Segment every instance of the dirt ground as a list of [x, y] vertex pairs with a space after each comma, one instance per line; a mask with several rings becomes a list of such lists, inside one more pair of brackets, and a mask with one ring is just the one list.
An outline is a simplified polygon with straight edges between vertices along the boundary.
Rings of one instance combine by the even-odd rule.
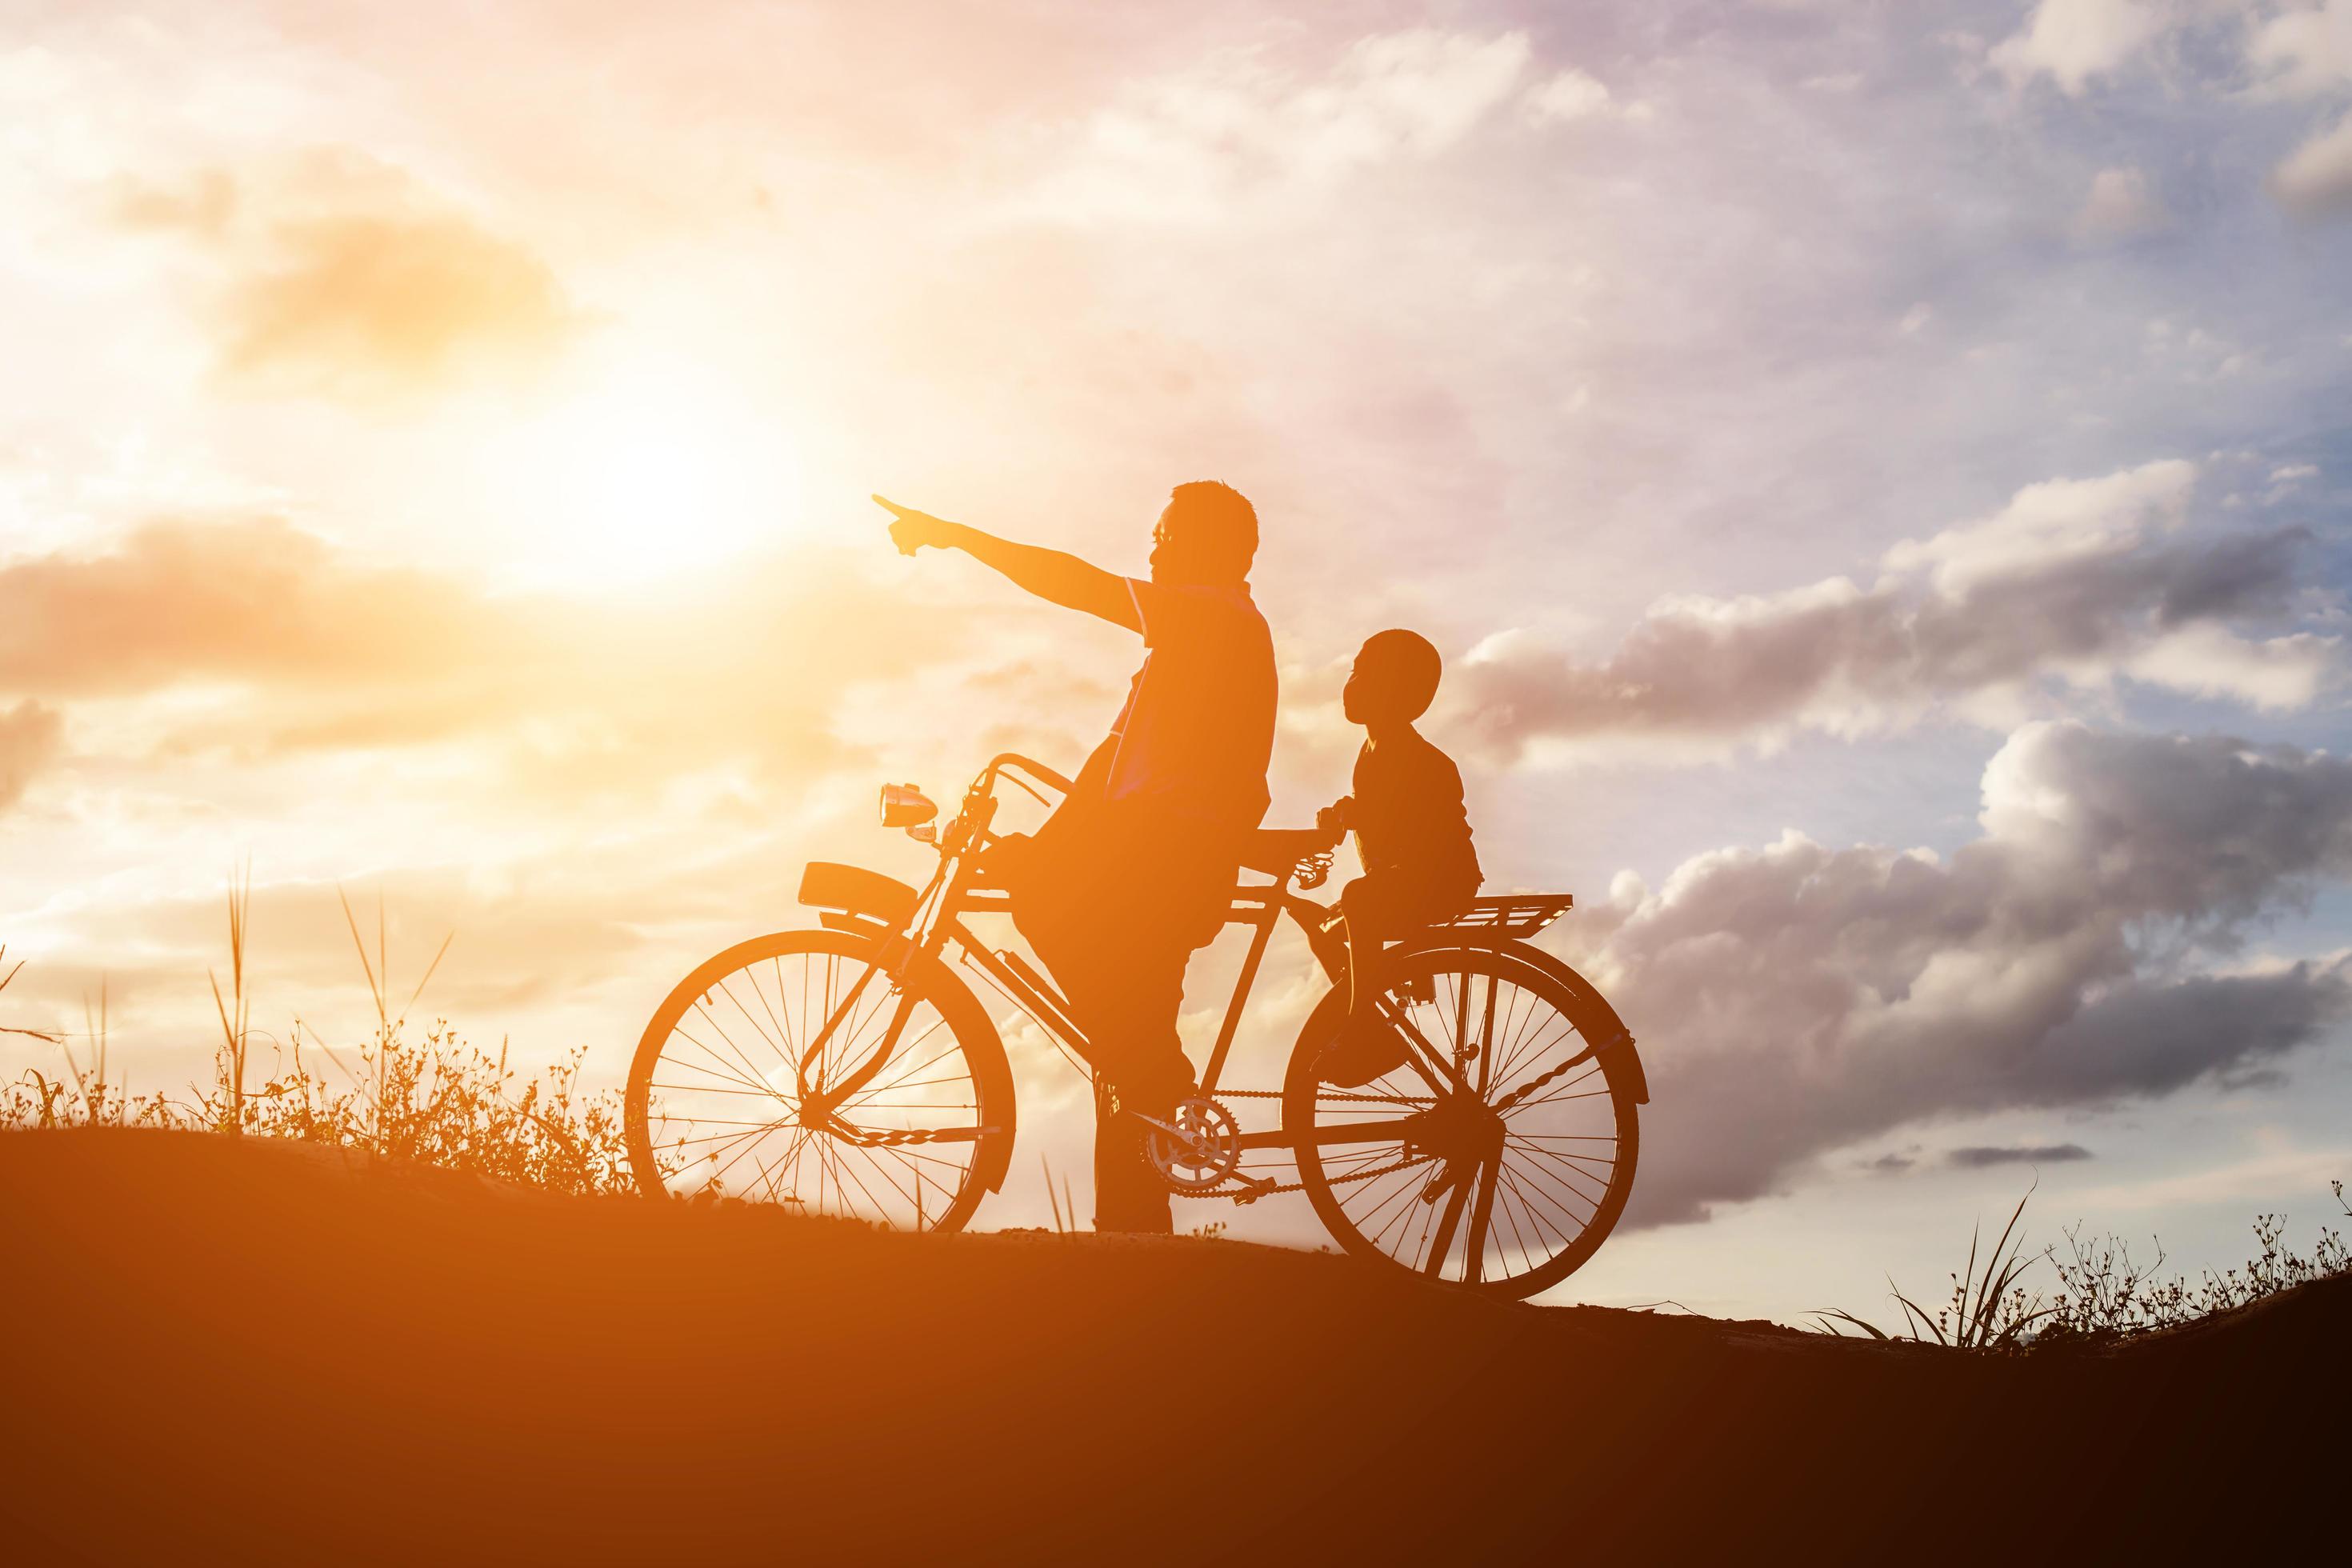
[[909, 1238], [756, 1210], [551, 1198], [322, 1149], [180, 1133], [83, 1131], [0, 1135], [0, 1557], [21, 1562], [1738, 1562], [2173, 1560], [2207, 1540], [2265, 1552], [2321, 1530], [2342, 1550], [2352, 1279], [2310, 1287], [2229, 1317], [2106, 1351], [1979, 1358], [1675, 1315], [1496, 1304], [1381, 1276], [1348, 1259], [1212, 1240], [1138, 1241], [1034, 1234]]

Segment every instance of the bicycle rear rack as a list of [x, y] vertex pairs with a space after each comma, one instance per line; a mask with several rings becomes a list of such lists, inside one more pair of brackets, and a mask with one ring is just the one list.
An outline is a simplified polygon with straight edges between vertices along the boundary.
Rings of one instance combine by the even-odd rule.
[[1525, 938], [1544, 930], [1572, 906], [1572, 894], [1523, 894], [1475, 899], [1464, 913], [1448, 920], [1433, 922], [1426, 929], [1433, 931], [1454, 931], [1493, 941]]

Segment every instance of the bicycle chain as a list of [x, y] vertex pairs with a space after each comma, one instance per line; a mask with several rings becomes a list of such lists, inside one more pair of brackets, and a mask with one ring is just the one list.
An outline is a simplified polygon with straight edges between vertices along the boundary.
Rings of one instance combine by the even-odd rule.
[[[1493, 1110], [1499, 1116], [1574, 1068], [1593, 1059], [1597, 1053], [1581, 1053], [1496, 1101]], [[1277, 1194], [1305, 1190], [1304, 1181], [1265, 1184], [1231, 1191], [1221, 1189], [1192, 1195], [1209, 1198], [1228, 1197], [1244, 1205]], [[1433, 1156], [1422, 1155], [1402, 1159], [1390, 1164], [1325, 1181], [1329, 1187], [1369, 1180], [1429, 1162]], [[1322, 1091], [1316, 1098], [1325, 1100], [1364, 1101], [1391, 1104], [1412, 1103], [1397, 1096], [1354, 1094], [1337, 1091]], [[1220, 1092], [1230, 1098], [1283, 1099], [1283, 1092], [1227, 1089]]]
[[[904, 1131], [850, 1129], [827, 1129], [829, 1133], [858, 1147], [883, 1148], [927, 1144], [943, 1139], [939, 1130], [924, 1129]], [[1305, 1190], [1305, 1182], [1286, 1182], [1210, 1191], [1188, 1195], [1204, 1198], [1229, 1198], [1246, 1205], [1266, 1196]], [[1495, 1110], [1499, 1115], [1590, 1058], [1580, 1055], [1496, 1101]], [[1338, 1186], [1370, 1180], [1429, 1162], [1433, 1156], [1417, 1155], [1341, 1177], [1327, 1178], [1326, 1185]], [[1318, 1100], [1402, 1105], [1414, 1103], [1409, 1097], [1327, 1090], [1318, 1094]], [[1223, 1089], [1221, 1098], [1285, 1099], [1284, 1091]]]
[[[1307, 1184], [1302, 1181], [1284, 1183], [1268, 1183], [1229, 1190], [1223, 1189], [1180, 1194], [1198, 1198], [1226, 1198], [1245, 1206], [1265, 1197], [1286, 1193], [1304, 1191]], [[1414, 1155], [1385, 1165], [1339, 1177], [1326, 1177], [1326, 1185], [1334, 1187], [1364, 1181], [1429, 1163], [1434, 1156]]]
[[[1268, 1196], [1306, 1190], [1304, 1181], [1255, 1184], [1233, 1189], [1219, 1189], [1188, 1195], [1204, 1198], [1228, 1198], [1244, 1206]], [[1338, 1186], [1365, 1181], [1427, 1163], [1433, 1156], [1415, 1155], [1371, 1169], [1326, 1180], [1326, 1186]], [[1394, 1095], [1365, 1095], [1333, 1090], [1319, 1092], [1318, 1100], [1409, 1105], [1412, 1101]], [[1283, 1091], [1221, 1090], [1220, 1097], [1280, 1100], [1285, 1097]]]
[[[1211, 1191], [1185, 1195], [1204, 1198], [1227, 1198], [1244, 1205], [1271, 1195], [1305, 1190], [1306, 1183], [1298, 1181]], [[1344, 1176], [1326, 1178], [1326, 1186], [1338, 1186], [1366, 1181], [1430, 1162], [1434, 1156], [1417, 1155]], [[1360, 1094], [1333, 1089], [1318, 1090], [1318, 1100], [1370, 1103], [1408, 1107], [1416, 1103], [1418, 1098], [1386, 1094]], [[1220, 1089], [1218, 1098], [1284, 1099], [1286, 1091]]]

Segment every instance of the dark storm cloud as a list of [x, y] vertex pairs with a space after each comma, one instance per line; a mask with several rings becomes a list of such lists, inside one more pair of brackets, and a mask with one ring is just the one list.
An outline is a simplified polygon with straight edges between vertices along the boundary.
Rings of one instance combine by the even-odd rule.
[[2248, 641], [2238, 628], [2289, 619], [2312, 538], [2294, 526], [2205, 541], [2167, 536], [2194, 482], [2190, 465], [2163, 462], [2094, 480], [2027, 487], [2002, 514], [1889, 552], [1886, 574], [1867, 588], [1842, 578], [1777, 595], [1737, 600], [1669, 599], [1655, 608], [1599, 664], [1506, 641], [1483, 649], [1459, 667], [1474, 731], [1492, 756], [1515, 758], [1531, 742], [1593, 736], [1662, 736], [1725, 742], [1768, 737], [1795, 726], [1852, 734], [1899, 723], [1936, 707], [2056, 679], [2094, 685], [2126, 673], [2183, 690], [2237, 697], [2268, 708], [2301, 706], [2333, 666], [2335, 642], [2311, 634]]
[[1763, 849], [1723, 849], [1692, 858], [1655, 895], [1591, 910], [1588, 960], [1641, 1040], [1654, 1091], [1633, 1217], [1639, 1223], [1704, 1217], [1709, 1205], [1768, 1194], [1821, 1153], [1936, 1116], [2113, 1103], [2262, 1068], [2332, 1029], [2352, 1006], [2352, 984], [2341, 961], [2218, 976], [2182, 969], [2190, 954], [2232, 949], [2246, 923], [2294, 903], [2318, 880], [2352, 875], [2352, 761], [2230, 740], [2099, 733], [2074, 724], [2033, 724], [2017, 732], [1985, 769], [1981, 836], [1948, 858], [1869, 847], [1833, 850], [1792, 833]]
[[1951, 1150], [1946, 1158], [1950, 1164], [1964, 1169], [1976, 1169], [2008, 1164], [2033, 1164], [2084, 1161], [2094, 1157], [2090, 1151], [2078, 1144], [2065, 1143], [2052, 1145], [2002, 1146], [1966, 1146]]

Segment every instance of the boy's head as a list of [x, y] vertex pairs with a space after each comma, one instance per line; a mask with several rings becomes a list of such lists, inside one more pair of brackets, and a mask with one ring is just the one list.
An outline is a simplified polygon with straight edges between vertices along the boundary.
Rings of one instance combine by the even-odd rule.
[[1391, 629], [1376, 633], [1362, 645], [1342, 692], [1343, 712], [1349, 721], [1357, 724], [1409, 723], [1425, 711], [1435, 695], [1443, 669], [1438, 650], [1427, 639], [1409, 630]]
[[1155, 527], [1150, 562], [1152, 580], [1171, 584], [1221, 585], [1244, 584], [1258, 544], [1258, 521], [1251, 502], [1234, 488], [1218, 481], [1194, 481], [1176, 486]]

